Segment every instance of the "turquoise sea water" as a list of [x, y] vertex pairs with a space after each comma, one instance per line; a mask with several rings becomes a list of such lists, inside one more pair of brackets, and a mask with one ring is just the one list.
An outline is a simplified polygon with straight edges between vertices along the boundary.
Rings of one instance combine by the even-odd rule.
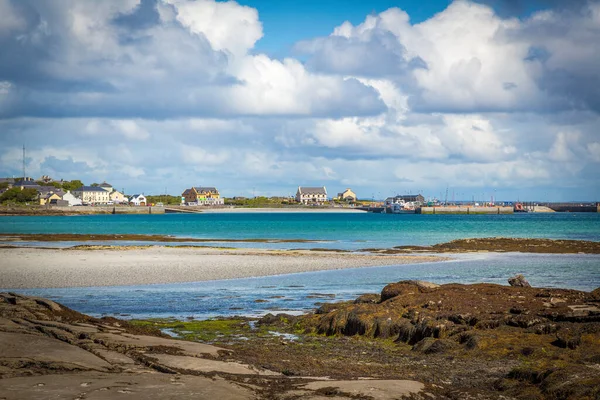
[[353, 250], [370, 247], [391, 247], [401, 245], [429, 245], [462, 238], [477, 237], [509, 237], [571, 239], [600, 241], [600, 213], [515, 214], [511, 215], [399, 215], [360, 213], [234, 213], [208, 214], [124, 215], [106, 215], [59, 217], [0, 217], [0, 233], [7, 233], [153, 234], [171, 235], [181, 237], [219, 239], [305, 239], [323, 241], [319, 243], [235, 243], [236, 247], [304, 248], [319, 247], [349, 249]]
[[[388, 283], [406, 279], [420, 279], [440, 283], [472, 283], [485, 282], [506, 284], [507, 277], [522, 272], [534, 286], [568, 288], [588, 291], [600, 286], [600, 255], [557, 255], [510, 253], [454, 255], [452, 261], [421, 264], [349, 269], [234, 280], [136, 286], [53, 289], [25, 289], [18, 292], [52, 298], [76, 310], [93, 315], [119, 315], [124, 318], [173, 317], [182, 319], [190, 316], [197, 318], [238, 315], [258, 315], [281, 312], [298, 313], [314, 309], [318, 303], [352, 299], [365, 292], [378, 292]], [[229, 239], [306, 239], [320, 241], [315, 243], [224, 243], [228, 246], [276, 248], [337, 248], [355, 250], [372, 247], [384, 248], [400, 245], [428, 245], [466, 237], [514, 237], [568, 239], [600, 241], [600, 214], [568, 214], [462, 215], [398, 215], [322, 213], [246, 213], [240, 214], [152, 215], [108, 215], [65, 217], [0, 217], [0, 233], [160, 234], [194, 238]], [[78, 243], [58, 243], [59, 247]]]

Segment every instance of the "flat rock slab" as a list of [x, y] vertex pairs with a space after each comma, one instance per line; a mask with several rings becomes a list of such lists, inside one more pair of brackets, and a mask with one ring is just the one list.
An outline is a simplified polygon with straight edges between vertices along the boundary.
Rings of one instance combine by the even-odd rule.
[[62, 375], [47, 375], [41, 376], [0, 379], [0, 398], [8, 400], [18, 400], [27, 399], [31, 400], [62, 399], [108, 400], [117, 399], [147, 399], [151, 400], [174, 399], [201, 399], [214, 400], [219, 399], [244, 400], [256, 398], [255, 394], [250, 390], [218, 378], [214, 379], [194, 376], [171, 375], [156, 373], [134, 374], [109, 374], [85, 373]]
[[304, 388], [310, 390], [317, 390], [327, 388], [336, 388], [338, 392], [346, 393], [359, 397], [363, 396], [378, 400], [382, 400], [393, 399], [418, 393], [424, 388], [424, 384], [416, 381], [404, 380], [353, 380], [351, 381], [322, 381], [312, 382], [302, 386]]
[[228, 351], [226, 350], [215, 346], [192, 342], [172, 339], [149, 336], [139, 335], [108, 333], [93, 334], [94, 338], [100, 339], [108, 343], [119, 344], [137, 347], [143, 347], [164, 346], [177, 348], [187, 355], [198, 355], [203, 354], [218, 355], [218, 351]]
[[156, 359], [160, 364], [171, 368], [195, 371], [204, 372], [216, 372], [240, 375], [281, 375], [278, 373], [265, 370], [258, 370], [243, 364], [231, 362], [226, 362], [204, 359], [193, 357], [162, 354], [152, 354], [151, 357]]
[[0, 359], [9, 361], [30, 360], [48, 363], [57, 363], [69, 368], [78, 367], [78, 369], [105, 371], [112, 367], [110, 364], [93, 354], [75, 346], [44, 336], [4, 332], [0, 332]]

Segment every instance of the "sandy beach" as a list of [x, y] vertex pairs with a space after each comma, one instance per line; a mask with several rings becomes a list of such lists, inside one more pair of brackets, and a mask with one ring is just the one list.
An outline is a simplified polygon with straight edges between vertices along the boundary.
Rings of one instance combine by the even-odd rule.
[[305, 251], [229, 250], [202, 248], [148, 247], [150, 248], [85, 250], [24, 248], [5, 248], [0, 250], [0, 289], [47, 288], [134, 285], [203, 281], [286, 274], [303, 272], [361, 267], [408, 264], [443, 260], [445, 258], [434, 256], [393, 255], [364, 255]]

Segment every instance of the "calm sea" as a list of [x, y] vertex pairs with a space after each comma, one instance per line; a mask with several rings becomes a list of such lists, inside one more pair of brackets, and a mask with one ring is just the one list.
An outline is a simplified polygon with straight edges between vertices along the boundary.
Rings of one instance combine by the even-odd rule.
[[0, 217], [0, 232], [5, 233], [151, 234], [171, 235], [181, 237], [217, 239], [304, 239], [320, 241], [320, 243], [236, 243], [235, 247], [302, 248], [323, 247], [355, 250], [368, 247], [391, 247], [401, 245], [429, 245], [462, 238], [489, 237], [501, 236], [506, 237], [571, 239], [600, 241], [600, 213], [515, 214], [511, 215], [401, 215], [358, 213], [222, 213], [216, 214], [115, 215], [106, 215], [59, 217]]
[[[187, 317], [202, 318], [237, 315], [262, 315], [268, 312], [299, 313], [314, 309], [319, 303], [352, 299], [363, 293], [380, 291], [385, 284], [405, 279], [421, 279], [439, 283], [472, 283], [485, 282], [506, 284], [507, 277], [522, 272], [534, 286], [571, 288], [588, 291], [600, 286], [600, 255], [556, 255], [509, 253], [457, 254], [452, 261], [410, 265], [362, 268], [221, 281], [142, 286], [20, 290], [24, 293], [52, 298], [76, 310], [96, 316], [115, 315], [125, 318], [169, 317], [182, 319]], [[389, 247], [408, 244], [427, 245], [461, 238], [501, 236], [505, 237], [558, 238], [600, 241], [600, 214], [528, 214], [476, 216], [470, 215], [407, 215], [290, 213], [286, 214], [249, 213], [241, 214], [154, 215], [109, 215], [66, 217], [0, 217], [0, 233], [79, 233], [162, 234], [183, 237], [222, 239], [311, 239], [320, 243], [230, 243], [225, 245], [239, 247], [296, 248], [324, 247], [356, 250], [368, 247]]]

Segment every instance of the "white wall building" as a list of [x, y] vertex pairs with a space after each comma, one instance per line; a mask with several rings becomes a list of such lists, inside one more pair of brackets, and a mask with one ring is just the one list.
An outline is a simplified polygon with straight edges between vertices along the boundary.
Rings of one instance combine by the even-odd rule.
[[327, 201], [327, 192], [325, 187], [300, 187], [299, 185], [296, 195], [296, 201], [300, 203], [307, 204], [322, 204]]
[[62, 200], [68, 202], [68, 205], [71, 206], [75, 206], [80, 205], [82, 204], [82, 200], [76, 197], [69, 191], [68, 191], [63, 195]]
[[130, 198], [129, 203], [136, 206], [145, 206], [147, 205], [147, 201], [144, 195], [140, 194], [135, 194]]
[[110, 200], [109, 192], [99, 187], [87, 186], [83, 186], [79, 188], [74, 190], [73, 189], [73, 194], [80, 199], [83, 203], [94, 204], [107, 204]]

